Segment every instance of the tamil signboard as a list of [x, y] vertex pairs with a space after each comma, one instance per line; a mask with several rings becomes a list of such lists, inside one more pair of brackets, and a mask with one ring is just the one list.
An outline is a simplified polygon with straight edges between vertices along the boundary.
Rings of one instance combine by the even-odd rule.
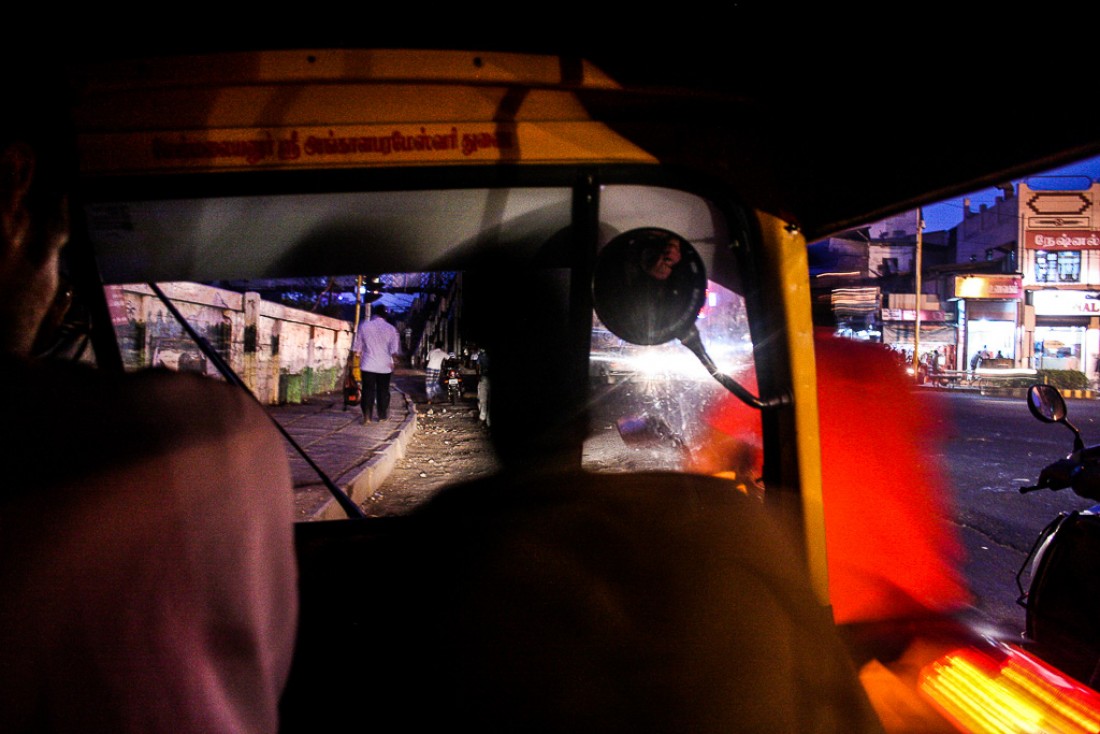
[[1095, 203], [1100, 196], [1100, 186], [1094, 183], [1086, 189], [1057, 191], [1035, 190], [1023, 183], [1019, 186], [1021, 229], [1021, 246], [1027, 250], [1064, 251], [1100, 250], [1100, 219], [1097, 215]]
[[1023, 297], [1022, 276], [1012, 275], [967, 275], [969, 276], [955, 276], [954, 297], [969, 299], [1017, 299]]
[[1024, 245], [1026, 249], [1045, 250], [1100, 250], [1100, 231], [1090, 230], [1045, 230], [1025, 230]]

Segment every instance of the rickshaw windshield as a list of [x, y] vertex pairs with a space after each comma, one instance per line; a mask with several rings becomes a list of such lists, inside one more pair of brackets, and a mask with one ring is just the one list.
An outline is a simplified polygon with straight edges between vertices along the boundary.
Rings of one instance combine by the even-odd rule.
[[[486, 268], [498, 277], [529, 278], [530, 267], [575, 281], [585, 277], [585, 261], [619, 233], [645, 226], [674, 231], [698, 251], [711, 277], [696, 323], [713, 360], [723, 372], [755, 388], [753, 343], [739, 263], [730, 244], [748, 237], [713, 200], [678, 188], [632, 184], [606, 184], [598, 188], [591, 240], [573, 237], [577, 195], [573, 187], [545, 186], [147, 198], [98, 200], [85, 207], [90, 234], [104, 278], [121, 360], [127, 369], [162, 367], [219, 377], [219, 361], [237, 373], [256, 398], [275, 412], [297, 403], [340, 402], [348, 374], [362, 378], [352, 347], [356, 331], [380, 304], [401, 337], [394, 378], [415, 407], [434, 397], [424, 375], [439, 368], [432, 350], [459, 355], [466, 373], [460, 398], [475, 407], [479, 382], [491, 382], [485, 345], [501, 335], [486, 334], [469, 304], [483, 297]], [[690, 351], [674, 340], [650, 346], [634, 346], [609, 331], [592, 309], [587, 287], [564, 293], [563, 313], [575, 308], [578, 297], [589, 314], [589, 332], [572, 340], [567, 362], [581, 365], [588, 378], [582, 396], [587, 426], [580, 456], [581, 467], [593, 471], [698, 470], [692, 455], [706, 439], [707, 415], [729, 397]], [[520, 311], [545, 308], [519, 285], [507, 307]], [[300, 501], [303, 518], [314, 516], [315, 483], [303, 471], [298, 488], [314, 498]], [[759, 446], [759, 416], [751, 415], [748, 441]], [[548, 336], [532, 329], [513, 336], [536, 343]], [[333, 467], [342, 484], [353, 484], [354, 474]], [[543, 388], [532, 364], [532, 392]], [[188, 326], [206, 343], [196, 345]], [[472, 422], [487, 416], [473, 408]]]

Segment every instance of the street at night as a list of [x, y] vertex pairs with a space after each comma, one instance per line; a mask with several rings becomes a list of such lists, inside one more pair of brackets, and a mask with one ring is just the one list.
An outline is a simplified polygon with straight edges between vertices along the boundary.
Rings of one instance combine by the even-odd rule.
[[[929, 459], [940, 461], [954, 494], [954, 505], [947, 521], [955, 525], [967, 557], [965, 572], [974, 596], [974, 605], [1007, 631], [1024, 630], [1024, 611], [1017, 601], [1016, 574], [1040, 532], [1059, 512], [1084, 509], [1094, 504], [1066, 490], [1055, 492], [1044, 490], [1021, 494], [1019, 487], [1034, 484], [1042, 468], [1072, 451], [1073, 434], [1066, 427], [1038, 422], [1031, 414], [1023, 397], [986, 397], [976, 391], [917, 388], [919, 399], [928, 401], [931, 414], [940, 416], [934, 444], [940, 447], [940, 455]], [[597, 419], [586, 457], [594, 467], [618, 465], [650, 469], [674, 460], [675, 445], [657, 442], [643, 448], [629, 449], [620, 442], [610, 419], [605, 419], [603, 432]], [[1100, 443], [1100, 400], [1069, 400], [1069, 420], [1081, 430], [1086, 444]], [[853, 436], [852, 451], [860, 451], [858, 439]], [[911, 486], [906, 491], [923, 492], [921, 486]], [[899, 535], [897, 543], [904, 544], [907, 538]]]
[[[948, 417], [943, 420], [942, 457], [955, 491], [954, 521], [968, 553], [967, 575], [976, 598], [976, 606], [1010, 629], [1024, 629], [1024, 610], [1015, 603], [1018, 593], [1014, 577], [1039, 533], [1059, 512], [1086, 508], [1096, 503], [1080, 498], [1069, 489], [1056, 492], [1044, 490], [1021, 494], [1019, 487], [1034, 484], [1043, 467], [1071, 452], [1073, 435], [1066, 427], [1041, 423], [1031, 415], [1023, 398], [989, 397], [961, 391], [928, 391], [927, 399], [937, 404]], [[1081, 430], [1086, 444], [1100, 442], [1100, 402], [1089, 400], [1069, 400], [1069, 420]]]
[[[967, 553], [966, 575], [975, 596], [975, 606], [1006, 632], [1023, 631], [1024, 611], [1017, 603], [1016, 574], [1039, 533], [1059, 512], [1086, 508], [1094, 504], [1066, 490], [1019, 493], [1019, 487], [1034, 484], [1040, 469], [1071, 451], [1073, 435], [1066, 427], [1041, 423], [1031, 415], [1022, 397], [987, 397], [971, 391], [918, 389], [918, 393], [939, 417], [938, 456], [954, 492], [954, 508], [947, 521], [955, 525]], [[487, 432], [461, 410], [444, 436], [417, 435], [426, 446], [402, 460], [397, 472], [380, 493], [388, 503], [407, 503], [413, 497], [427, 497], [440, 482], [425, 475], [423, 466], [438, 466], [427, 457], [452, 454], [456, 444], [472, 441], [482, 447], [471, 454], [485, 458], [485, 466], [470, 467], [469, 479], [493, 471]], [[601, 391], [605, 399], [596, 403], [605, 410], [595, 417], [592, 436], [586, 446], [586, 464], [593, 469], [627, 468], [640, 469], [666, 467], [677, 458], [675, 443], [655, 441], [643, 447], [627, 447], [614, 428], [614, 412], [606, 395], [626, 391], [621, 389]], [[1069, 400], [1069, 420], [1081, 430], [1086, 443], [1100, 442], [1100, 400]], [[376, 501], [370, 512], [384, 514], [384, 508]], [[915, 485], [909, 491], [923, 491]]]

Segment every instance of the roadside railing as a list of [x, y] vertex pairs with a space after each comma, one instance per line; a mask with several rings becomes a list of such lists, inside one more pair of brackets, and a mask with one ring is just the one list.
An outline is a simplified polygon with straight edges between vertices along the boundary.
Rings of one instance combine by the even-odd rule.
[[925, 378], [925, 384], [948, 388], [986, 390], [1000, 390], [1019, 387], [1023, 388], [1036, 382], [1046, 382], [1046, 378], [1033, 369], [1021, 368], [978, 368], [974, 370], [948, 370], [927, 374]]
[[921, 385], [942, 388], [976, 391], [988, 396], [1023, 396], [1031, 384], [1055, 384], [1065, 398], [1097, 399], [1100, 395], [1100, 391], [1085, 385], [1074, 387], [1068, 387], [1056, 372], [1053, 379], [1049, 372], [1035, 369], [1004, 367], [992, 367], [973, 370], [944, 370], [923, 375]]

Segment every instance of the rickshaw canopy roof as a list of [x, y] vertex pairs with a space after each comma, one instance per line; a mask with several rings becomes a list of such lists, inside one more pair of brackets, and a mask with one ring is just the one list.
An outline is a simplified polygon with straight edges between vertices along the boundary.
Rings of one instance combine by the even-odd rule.
[[[771, 2], [766, 10], [738, 2], [720, 12], [681, 6], [648, 17], [595, 19], [558, 5], [550, 18], [509, 22], [490, 6], [466, 17], [384, 22], [368, 10], [326, 13], [324, 23], [260, 23], [237, 29], [213, 28], [206, 21], [174, 19], [171, 33], [138, 34], [93, 21], [81, 37], [59, 48], [76, 60], [266, 48], [398, 48], [514, 51], [559, 56], [564, 68], [584, 58], [626, 87], [676, 89], [686, 93], [683, 115], [699, 114], [688, 98], [718, 94], [736, 99], [762, 114], [764, 135], [755, 143], [768, 150], [778, 193], [753, 202], [799, 225], [809, 241], [953, 196], [962, 195], [1100, 153], [1100, 129], [1086, 112], [1091, 64], [1087, 57], [1090, 44], [1075, 42], [1086, 24], [1063, 23], [1051, 43], [998, 31], [1000, 19], [976, 11], [942, 10], [927, 4], [897, 6], [898, 17], [890, 22], [834, 9], [815, 11]], [[736, 124], [736, 119], [713, 119], [710, 124]]]

